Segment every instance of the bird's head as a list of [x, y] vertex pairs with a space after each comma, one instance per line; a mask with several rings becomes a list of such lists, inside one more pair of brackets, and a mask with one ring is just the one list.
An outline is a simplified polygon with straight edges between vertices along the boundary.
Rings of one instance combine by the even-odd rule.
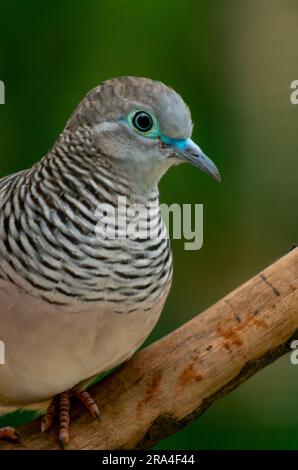
[[170, 166], [183, 162], [189, 162], [220, 181], [220, 175], [215, 165], [191, 139], [193, 126], [189, 109], [181, 97], [172, 89], [160, 82], [144, 78], [132, 77], [121, 77], [106, 81], [91, 91], [83, 100], [73, 114], [67, 124], [67, 131], [74, 132], [82, 126], [88, 126], [91, 130], [92, 145], [100, 155], [109, 159], [120, 167], [122, 172], [142, 180], [146, 179], [150, 184], [158, 180]]

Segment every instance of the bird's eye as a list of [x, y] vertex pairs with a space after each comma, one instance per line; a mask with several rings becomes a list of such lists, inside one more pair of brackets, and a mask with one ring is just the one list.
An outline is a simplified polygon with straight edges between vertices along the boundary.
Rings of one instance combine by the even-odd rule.
[[142, 137], [149, 138], [153, 139], [158, 137], [160, 133], [158, 122], [155, 116], [147, 111], [141, 110], [134, 110], [126, 117], [119, 118], [120, 120], [125, 122], [128, 126], [139, 134], [142, 134]]
[[148, 113], [144, 111], [140, 111], [136, 112], [132, 120], [132, 122], [135, 128], [139, 131], [143, 132], [147, 132], [151, 130], [153, 126], [153, 120], [152, 116]]

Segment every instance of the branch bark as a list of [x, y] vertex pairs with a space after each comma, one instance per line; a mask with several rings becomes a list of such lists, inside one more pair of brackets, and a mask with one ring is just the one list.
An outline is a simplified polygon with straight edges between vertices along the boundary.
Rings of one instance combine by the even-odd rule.
[[[100, 421], [93, 421], [78, 403], [73, 413], [71, 428], [71, 439], [68, 449], [142, 449], [149, 448], [166, 437], [176, 432], [202, 414], [213, 402], [234, 389], [258, 371], [288, 352], [292, 341], [298, 337], [298, 249], [296, 248], [282, 258], [208, 309], [169, 335], [136, 354], [129, 362], [92, 389], [92, 393], [100, 407], [102, 417]], [[41, 434], [39, 420], [20, 428], [23, 439], [22, 444], [0, 443], [0, 449], [59, 449], [54, 432]]]

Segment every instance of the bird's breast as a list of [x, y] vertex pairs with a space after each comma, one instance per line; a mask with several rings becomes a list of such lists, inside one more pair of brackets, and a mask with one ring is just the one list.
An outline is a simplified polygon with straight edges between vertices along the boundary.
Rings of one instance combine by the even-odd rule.
[[[104, 221], [102, 215], [108, 204], [105, 198], [103, 204], [91, 204], [90, 194], [78, 200], [71, 194], [67, 194], [63, 202], [52, 197], [49, 207], [49, 198], [40, 196], [37, 202], [31, 196], [25, 200], [22, 208], [9, 206], [9, 210], [0, 212], [0, 256], [0, 278], [9, 280], [26, 292], [49, 303], [72, 308], [82, 304], [91, 305], [105, 303], [113, 304], [116, 313], [150, 310], [163, 293], [172, 276], [172, 260], [169, 240], [160, 212], [157, 197], [140, 208], [131, 203], [126, 209], [128, 217], [119, 216], [119, 207], [110, 204]], [[141, 216], [136, 216], [137, 211], [141, 212]]]

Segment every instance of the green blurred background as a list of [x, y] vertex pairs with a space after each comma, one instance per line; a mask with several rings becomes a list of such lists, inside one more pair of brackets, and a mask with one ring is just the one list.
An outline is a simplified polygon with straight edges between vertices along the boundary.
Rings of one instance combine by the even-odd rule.
[[[162, 80], [179, 91], [191, 107], [195, 124], [194, 138], [218, 165], [224, 182], [220, 185], [188, 165], [171, 170], [161, 182], [161, 202], [204, 203], [204, 247], [198, 252], [184, 252], [182, 240], [173, 242], [175, 269], [174, 285], [162, 317], [150, 339], [154, 340], [176, 328], [249, 278], [284, 253], [297, 240], [298, 108], [290, 103], [290, 82], [298, 78], [298, 4], [296, 0], [159, 0], [148, 2], [132, 0], [36, 1], [0, 0], [0, 78], [6, 84], [6, 104], [0, 108], [0, 177], [29, 166], [47, 152], [78, 102], [86, 92], [104, 79], [121, 75], [138, 75]], [[193, 424], [159, 445], [160, 449], [232, 449], [275, 448], [298, 449], [298, 366], [291, 365], [288, 356], [269, 367], [214, 405]]]

